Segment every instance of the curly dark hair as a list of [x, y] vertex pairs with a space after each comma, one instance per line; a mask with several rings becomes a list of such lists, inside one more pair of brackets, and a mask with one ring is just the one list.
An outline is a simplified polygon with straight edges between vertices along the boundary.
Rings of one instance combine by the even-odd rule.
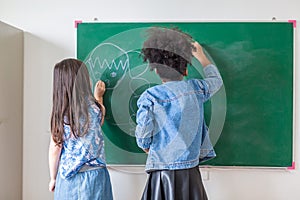
[[191, 63], [192, 56], [192, 52], [194, 48], [192, 44], [193, 40], [191, 36], [183, 32], [177, 28], [168, 29], [168, 28], [157, 27], [153, 27], [148, 30], [148, 38], [144, 43], [141, 51], [143, 56], [144, 62], [149, 62], [150, 70], [156, 69], [157, 72], [162, 79], [179, 80], [181, 77], [186, 75], [187, 65]]

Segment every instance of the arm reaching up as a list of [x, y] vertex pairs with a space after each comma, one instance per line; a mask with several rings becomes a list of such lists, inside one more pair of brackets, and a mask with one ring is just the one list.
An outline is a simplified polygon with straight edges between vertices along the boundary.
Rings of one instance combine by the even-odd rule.
[[195, 46], [195, 51], [192, 52], [194, 57], [201, 63], [203, 67], [205, 67], [210, 64], [211, 64], [211, 62], [204, 53], [203, 50], [202, 46], [197, 42], [196, 42], [194, 43], [193, 44], [194, 48]]
[[197, 42], [196, 42], [192, 44], [195, 48], [196, 49], [192, 52], [194, 57], [202, 64], [203, 67], [204, 77], [205, 75], [204, 82], [207, 84], [209, 97], [213, 96], [221, 87], [223, 85], [223, 81], [221, 76], [216, 66], [212, 64], [203, 51], [203, 49], [201, 45]]
[[103, 81], [100, 80], [96, 83], [94, 91], [94, 96], [97, 101], [100, 105], [101, 106], [100, 108], [102, 113], [101, 126], [104, 122], [104, 119], [106, 111], [105, 107], [103, 103], [103, 96], [105, 92], [106, 89], [105, 84]]

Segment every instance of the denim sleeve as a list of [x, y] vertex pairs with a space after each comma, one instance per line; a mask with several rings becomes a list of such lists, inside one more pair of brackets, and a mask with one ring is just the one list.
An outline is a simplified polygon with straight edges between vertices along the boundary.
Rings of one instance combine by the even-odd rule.
[[204, 83], [206, 83], [208, 90], [209, 95], [210, 97], [214, 95], [221, 87], [223, 85], [223, 81], [221, 76], [216, 66], [212, 64], [211, 64], [203, 68], [205, 78], [203, 79]]
[[136, 120], [137, 124], [135, 132], [136, 140], [138, 146], [143, 149], [149, 149], [152, 141], [152, 136], [154, 127], [153, 124], [153, 105], [152, 101], [148, 99], [146, 93], [142, 94], [137, 103], [138, 109], [136, 116]]

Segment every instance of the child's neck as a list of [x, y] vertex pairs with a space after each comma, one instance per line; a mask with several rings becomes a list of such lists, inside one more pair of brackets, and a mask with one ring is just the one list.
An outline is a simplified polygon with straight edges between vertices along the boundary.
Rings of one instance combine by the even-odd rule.
[[163, 78], [161, 79], [162, 83], [164, 83], [174, 81], [179, 81], [183, 80], [183, 76], [181, 76], [177, 79], [171, 79]]

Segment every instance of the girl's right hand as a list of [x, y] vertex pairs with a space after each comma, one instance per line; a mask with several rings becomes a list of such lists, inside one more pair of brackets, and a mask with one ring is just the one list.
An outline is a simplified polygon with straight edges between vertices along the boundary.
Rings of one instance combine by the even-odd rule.
[[106, 88], [105, 87], [105, 83], [102, 81], [100, 80], [96, 83], [94, 91], [94, 96], [97, 101], [100, 105], [101, 106], [100, 109], [102, 113], [101, 125], [103, 125], [104, 121], [104, 116], [105, 118], [106, 111], [105, 107], [103, 103], [103, 96], [105, 92]]
[[193, 56], [201, 63], [203, 67], [205, 67], [209, 64], [211, 64], [211, 63], [207, 57], [206, 56], [204, 52], [203, 53], [203, 49], [202, 47], [198, 42], [194, 42], [193, 45], [195, 47], [195, 51], [192, 51]]
[[105, 87], [105, 83], [103, 81], [99, 80], [96, 84], [94, 90], [94, 96], [96, 100], [101, 100], [104, 94], [106, 89]]

